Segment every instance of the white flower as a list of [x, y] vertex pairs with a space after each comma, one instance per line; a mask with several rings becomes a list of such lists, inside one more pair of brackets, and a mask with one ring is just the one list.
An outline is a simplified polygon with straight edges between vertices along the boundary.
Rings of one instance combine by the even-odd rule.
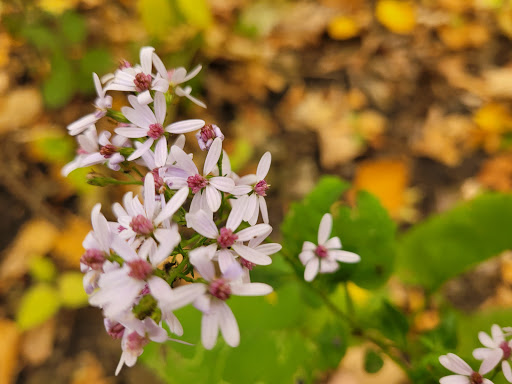
[[[274, 254], [278, 252], [282, 249], [281, 245], [277, 243], [269, 243], [261, 244], [270, 234], [273, 228], [271, 228], [261, 235], [253, 238], [248, 242], [247, 246], [257, 252], [268, 256]], [[242, 257], [241, 256], [238, 260], [243, 267], [244, 273], [242, 280], [247, 283], [251, 282], [250, 281], [250, 272], [256, 264]]]
[[191, 158], [181, 149], [175, 146], [171, 147], [171, 152], [176, 162], [176, 166], [170, 166], [167, 171], [164, 180], [171, 189], [178, 189], [188, 185], [194, 195], [190, 208], [190, 212], [196, 212], [201, 209], [216, 212], [219, 208], [221, 204], [221, 195], [220, 191], [230, 193], [234, 187], [234, 181], [226, 177], [209, 177], [219, 158], [222, 150], [222, 142], [220, 138], [216, 138], [211, 146], [204, 163], [203, 171], [203, 175], [200, 175], [197, 167]]
[[332, 228], [332, 216], [329, 214], [325, 214], [320, 223], [318, 234], [318, 246], [308, 241], [304, 242], [302, 251], [299, 255], [300, 260], [306, 266], [304, 275], [305, 281], [312, 281], [318, 273], [331, 273], [335, 271], [339, 268], [338, 262], [351, 263], [355, 263], [360, 261], [360, 256], [355, 253], [341, 250], [342, 246], [339, 237], [329, 238]]
[[214, 124], [207, 124], [200, 129], [200, 131], [196, 133], [196, 137], [199, 146], [201, 150], [209, 150], [212, 143], [214, 139], [218, 137], [222, 140], [224, 140], [224, 136], [222, 132], [218, 126]]
[[268, 255], [254, 247], [247, 246], [241, 243], [247, 241], [266, 233], [270, 233], [272, 229], [268, 224], [260, 224], [235, 232], [241, 222], [242, 210], [232, 210], [224, 227], [219, 230], [213, 220], [210, 214], [202, 210], [197, 211], [199, 212], [186, 214], [186, 218], [188, 225], [202, 235], [217, 242], [204, 248], [203, 252], [208, 255], [210, 259], [217, 255], [220, 269], [223, 272], [227, 270], [232, 263], [235, 263], [235, 257], [239, 255], [246, 260], [257, 265], [267, 265], [271, 264], [272, 260]]
[[114, 204], [112, 208], [118, 219], [119, 226], [118, 228], [119, 236], [131, 243], [134, 248], [136, 248], [146, 241], [154, 241], [152, 235], [162, 244], [170, 239], [179, 241], [179, 235], [177, 235], [177, 227], [173, 225], [171, 219], [174, 214], [183, 204], [188, 196], [188, 188], [185, 187], [176, 192], [174, 196], [167, 202], [162, 198], [158, 202], [155, 197], [155, 181], [152, 173], [148, 173], [145, 178], [144, 185], [144, 202], [142, 205], [137, 197], [133, 198], [131, 191], [124, 195], [124, 207], [117, 203]]
[[153, 62], [157, 62], [161, 63], [161, 61], [155, 53], [153, 47], [142, 47], [140, 51], [140, 60], [141, 64], [134, 67], [123, 67], [115, 72], [114, 77], [106, 88], [108, 90], [126, 91], [133, 92], [138, 92], [137, 99], [141, 105], [146, 105], [153, 101], [149, 90], [165, 93], [168, 90], [169, 84], [164, 66], [162, 73], [160, 66], [156, 67], [158, 73], [156, 76], [152, 75], [152, 70]]
[[120, 165], [125, 159], [118, 151], [126, 145], [126, 138], [117, 135], [110, 141], [111, 133], [106, 131], [102, 132], [98, 138], [95, 126], [91, 125], [83, 134], [77, 136], [77, 140], [79, 144], [78, 156], [71, 162], [65, 165], [61, 171], [62, 176], [66, 176], [74, 170], [79, 168], [106, 163], [109, 168], [116, 171], [120, 170]]
[[194, 306], [203, 312], [201, 331], [201, 338], [203, 346], [207, 349], [212, 349], [216, 342], [219, 330], [220, 330], [227, 344], [233, 347], [238, 346], [240, 341], [239, 329], [235, 318], [231, 310], [225, 301], [232, 295], [245, 296], [259, 296], [266, 295], [272, 292], [272, 287], [266, 284], [260, 283], [243, 283], [241, 277], [243, 273], [241, 266], [237, 263], [233, 263], [229, 267], [220, 277], [216, 277], [214, 264], [209, 260], [208, 255], [205, 254], [204, 249], [199, 248], [190, 252], [189, 256], [191, 262], [200, 274], [207, 282], [205, 285], [204, 293], [196, 298], [194, 302]]
[[[179, 67], [175, 69], [168, 72], [168, 79], [171, 86], [175, 87], [175, 91], [176, 95], [182, 97], [184, 96], [197, 105], [206, 108], [206, 104], [191, 95], [192, 90], [190, 86], [183, 88], [179, 85], [195, 77], [200, 71], [203, 66], [199, 65], [192, 70], [188, 74], [185, 68]], [[158, 70], [160, 64], [155, 63], [155, 67]], [[159, 68], [163, 69], [162, 67]]]
[[129, 95], [128, 99], [133, 108], [123, 107], [121, 111], [129, 121], [136, 126], [116, 128], [115, 132], [120, 135], [130, 138], [141, 138], [148, 137], [148, 139], [141, 145], [128, 157], [128, 161], [134, 160], [140, 157], [143, 153], [147, 152], [156, 140], [158, 139], [155, 152], [167, 151], [167, 142], [164, 133], [167, 132], [178, 134], [194, 131], [202, 127], [206, 123], [202, 120], [196, 119], [187, 120], [171, 124], [164, 128], [163, 125], [166, 115], [166, 107], [165, 96], [161, 93], [157, 92], [155, 96], [154, 107], [154, 113], [148, 105], [141, 105], [135, 96]]
[[106, 90], [102, 88], [100, 80], [97, 74], [93, 72], [93, 79], [98, 97], [96, 99], [94, 103], [95, 109], [96, 107], [96, 112], [85, 116], [67, 126], [70, 135], [74, 136], [81, 133], [85, 130], [92, 124], [94, 124], [100, 119], [106, 115], [108, 109], [112, 107], [112, 97], [106, 94]]
[[439, 357], [440, 364], [449, 370], [458, 374], [454, 375], [446, 376], [440, 379], [440, 384], [494, 384], [491, 380], [481, 377], [491, 370], [482, 365], [477, 373], [463, 360], [455, 354], [450, 353]]
[[510, 358], [512, 350], [512, 340], [507, 342], [504, 335], [502, 328], [495, 324], [491, 328], [491, 336], [484, 332], [479, 332], [478, 337], [480, 341], [486, 348], [478, 348], [473, 351], [473, 356], [477, 359], [482, 360], [482, 367], [489, 371], [496, 367], [502, 361], [502, 370], [506, 378], [510, 382], [512, 382], [512, 372], [510, 364], [507, 360]]

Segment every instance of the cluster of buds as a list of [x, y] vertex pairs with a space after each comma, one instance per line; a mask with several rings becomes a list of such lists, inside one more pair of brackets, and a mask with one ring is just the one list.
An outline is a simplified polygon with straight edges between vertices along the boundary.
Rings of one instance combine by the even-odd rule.
[[[192, 96], [190, 87], [183, 88], [179, 85], [193, 77], [202, 69], [198, 67], [189, 73], [182, 67], [168, 71], [150, 46], [140, 50], [140, 65], [132, 65], [125, 61], [116, 72], [103, 77], [93, 76], [98, 96], [95, 103], [96, 111], [69, 125], [69, 133], [77, 138], [79, 148], [77, 157], [62, 170], [65, 175], [77, 168], [103, 163], [114, 171], [123, 170], [123, 174], [140, 173], [143, 177], [142, 196], [125, 193], [122, 204], [115, 203], [111, 209], [117, 220], [110, 223], [101, 212], [100, 203], [94, 207], [91, 215], [92, 229], [83, 242], [85, 253], [80, 260], [90, 304], [102, 309], [108, 334], [121, 340], [122, 352], [116, 375], [124, 365], [133, 366], [147, 344], [151, 341], [163, 343], [171, 338], [163, 326], [165, 322], [173, 335], [183, 336], [183, 328], [173, 311], [190, 304], [202, 312], [201, 341], [206, 349], [214, 348], [220, 330], [228, 345], [235, 347], [240, 343], [239, 329], [235, 318], [227, 303], [231, 295], [256, 296], [269, 294], [273, 288], [267, 284], [251, 282], [250, 273], [253, 268], [272, 263], [271, 255], [282, 249], [279, 244], [265, 242], [271, 231], [265, 197], [269, 186], [265, 180], [271, 164], [270, 152], [263, 154], [255, 174], [241, 177], [232, 172], [228, 156], [222, 149], [223, 134], [217, 126], [198, 119], [169, 122], [168, 108], [174, 96], [184, 96], [200, 106], [205, 105]], [[191, 155], [184, 151], [185, 133], [195, 132], [200, 147], [208, 152], [201, 173]], [[97, 133], [95, 123], [106, 115], [118, 121], [114, 136], [108, 131]], [[109, 91], [126, 91], [128, 104], [119, 111], [113, 110]]]
[[476, 348], [473, 352], [473, 357], [482, 362], [478, 371], [474, 371], [465, 361], [455, 354], [450, 353], [439, 358], [440, 363], [446, 368], [457, 374], [444, 377], [440, 379], [440, 384], [457, 384], [461, 383], [474, 384], [493, 384], [493, 381], [483, 376], [494, 370], [493, 376], [501, 370], [506, 380], [512, 384], [512, 370], [510, 364], [512, 352], [512, 339], [509, 338], [512, 334], [512, 327], [508, 327], [502, 328], [495, 324], [491, 328], [491, 335], [484, 332], [479, 332], [478, 338], [484, 347]]

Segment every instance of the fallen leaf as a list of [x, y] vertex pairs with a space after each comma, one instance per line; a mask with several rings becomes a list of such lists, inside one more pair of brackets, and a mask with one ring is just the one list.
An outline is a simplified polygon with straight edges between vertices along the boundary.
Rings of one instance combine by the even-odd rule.
[[329, 36], [333, 39], [338, 40], [346, 40], [358, 36], [360, 32], [360, 28], [356, 21], [352, 18], [345, 16], [337, 16], [332, 19], [329, 23], [327, 28], [327, 32]]
[[17, 129], [26, 126], [35, 121], [42, 111], [42, 98], [39, 90], [32, 88], [18, 88], [11, 91], [5, 96], [2, 99], [0, 103], [0, 132], [4, 132]]
[[392, 32], [400, 34], [409, 34], [414, 30], [416, 23], [416, 7], [412, 2], [395, 0], [379, 0], [376, 6], [375, 15], [379, 22]]
[[0, 383], [13, 384], [15, 381], [17, 370], [18, 359], [20, 347], [20, 332], [17, 326], [13, 321], [6, 319], [0, 319], [0, 338], [2, 341], [2, 348], [0, 348]]
[[91, 229], [90, 222], [76, 216], [71, 216], [66, 219], [66, 224], [63, 231], [59, 234], [59, 238], [54, 247], [54, 253], [56, 258], [67, 266], [79, 269], [78, 268], [80, 264], [80, 259], [84, 252], [82, 245], [82, 241]]
[[24, 333], [21, 347], [23, 359], [30, 365], [37, 366], [43, 363], [52, 355], [56, 331], [56, 323], [55, 318], [51, 318], [37, 327], [30, 329]]
[[77, 360], [79, 362], [78, 366], [72, 375], [71, 384], [109, 384], [113, 381], [105, 377], [105, 373], [102, 365], [94, 355], [88, 352], [82, 352]]

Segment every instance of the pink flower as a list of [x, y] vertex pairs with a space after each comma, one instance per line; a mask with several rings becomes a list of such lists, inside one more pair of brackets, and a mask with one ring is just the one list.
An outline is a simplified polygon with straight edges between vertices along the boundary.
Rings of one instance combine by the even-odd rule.
[[332, 228], [332, 216], [329, 214], [325, 214], [320, 223], [318, 234], [318, 246], [308, 241], [304, 242], [302, 251], [299, 255], [300, 260], [306, 266], [304, 275], [305, 281], [312, 281], [318, 273], [331, 273], [335, 271], [339, 268], [338, 262], [355, 263], [360, 261], [360, 256], [351, 252], [341, 250], [342, 246], [339, 237], [329, 238]]
[[494, 384], [491, 380], [482, 377], [484, 375], [490, 371], [490, 370], [482, 364], [478, 372], [474, 371], [467, 363], [458, 356], [449, 352], [447, 355], [440, 356], [439, 360], [442, 365], [449, 370], [458, 374], [454, 375], [446, 376], [440, 379], [440, 384]]
[[473, 355], [477, 360], [482, 360], [482, 368], [489, 371], [495, 368], [501, 361], [502, 365], [502, 370], [508, 382], [512, 382], [512, 371], [508, 360], [511, 356], [512, 352], [512, 341], [506, 341], [502, 328], [495, 324], [491, 328], [491, 336], [484, 332], [479, 332], [478, 337], [480, 341], [486, 348], [478, 348], [473, 351]]

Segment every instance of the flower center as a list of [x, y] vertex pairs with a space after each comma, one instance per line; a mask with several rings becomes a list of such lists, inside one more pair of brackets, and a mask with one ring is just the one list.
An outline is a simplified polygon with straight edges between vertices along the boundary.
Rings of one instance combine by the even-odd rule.
[[158, 123], [154, 124], [149, 125], [148, 136], [156, 140], [157, 139], [158, 139], [164, 134], [164, 130], [162, 125]]
[[227, 248], [233, 245], [233, 244], [238, 238], [238, 236], [232, 232], [232, 230], [225, 227], [224, 227], [220, 229], [220, 234], [217, 239], [218, 246], [219, 244], [221, 248]]
[[196, 175], [188, 177], [187, 181], [189, 188], [191, 188], [193, 193], [195, 194], [208, 185], [208, 180], [207, 180], [202, 176], [198, 174], [196, 174]]
[[117, 152], [117, 148], [113, 145], [111, 144], [107, 144], [101, 148], [99, 152], [103, 157], [108, 159], [109, 158], [115, 153]]
[[135, 76], [134, 83], [137, 92], [142, 92], [148, 90], [150, 87], [152, 78], [150, 74], [145, 74], [141, 72]]
[[322, 245], [318, 245], [316, 249], [315, 250], [315, 254], [320, 258], [325, 258], [328, 256], [328, 252], [326, 247]]
[[164, 192], [165, 183], [163, 179], [159, 174], [159, 169], [157, 168], [151, 171], [153, 175], [155, 184], [155, 192], [159, 194]]
[[230, 286], [226, 280], [222, 278], [219, 278], [210, 283], [209, 287], [209, 291], [211, 295], [219, 299], [224, 301], [228, 299], [229, 298], [231, 294], [231, 290]]
[[512, 350], [507, 341], [503, 341], [500, 345], [499, 347], [503, 350], [503, 360], [508, 360], [511, 355], [512, 351]]
[[144, 235], [146, 236], [152, 233], [154, 228], [152, 223], [149, 219], [142, 215], [137, 215], [137, 216], [133, 218], [130, 224], [130, 226], [134, 232], [135, 232], [140, 235]]
[[104, 319], [104, 323], [107, 333], [114, 339], [119, 339], [123, 336], [125, 328], [123, 325], [114, 320], [111, 320], [107, 318]]
[[469, 378], [471, 384], [481, 384], [483, 383], [483, 379], [481, 375], [477, 372], [473, 372]]
[[127, 264], [130, 268], [129, 276], [139, 280], [145, 280], [152, 275], [153, 269], [151, 265], [147, 261], [140, 259], [136, 260], [127, 262]]
[[249, 261], [241, 257], [239, 259], [242, 266], [247, 268], [247, 269], [251, 271], [254, 267], [256, 264]]
[[139, 351], [143, 349], [146, 344], [148, 344], [149, 340], [145, 337], [141, 336], [136, 332], [133, 332], [128, 335], [126, 345], [127, 349], [131, 351]]
[[267, 184], [265, 180], [261, 180], [255, 185], [254, 189], [255, 193], [261, 196], [266, 196], [266, 192], [269, 188], [271, 186]]
[[105, 261], [104, 252], [101, 251], [97, 249], [87, 249], [85, 253], [82, 256], [80, 260], [81, 263], [88, 266], [89, 267], [94, 270], [102, 270], [103, 265]]

